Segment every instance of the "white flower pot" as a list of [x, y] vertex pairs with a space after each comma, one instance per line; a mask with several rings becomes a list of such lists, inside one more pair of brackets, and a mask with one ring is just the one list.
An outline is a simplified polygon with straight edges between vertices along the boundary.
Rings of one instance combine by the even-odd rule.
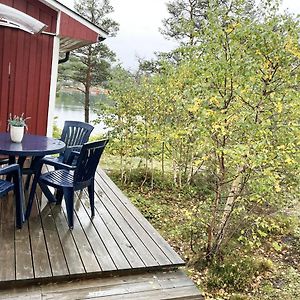
[[19, 143], [21, 143], [22, 140], [24, 135], [24, 126], [22, 127], [10, 126], [10, 135], [12, 142]]

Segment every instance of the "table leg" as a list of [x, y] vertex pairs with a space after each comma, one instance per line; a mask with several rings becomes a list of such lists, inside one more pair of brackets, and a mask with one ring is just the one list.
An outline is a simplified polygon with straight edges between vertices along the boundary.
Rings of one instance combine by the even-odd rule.
[[32, 157], [32, 158], [29, 169], [25, 183], [25, 190], [28, 190], [29, 188], [31, 177], [33, 174], [35, 169], [36, 171], [39, 166], [40, 160], [40, 158], [39, 157], [35, 158], [37, 157]]
[[18, 162], [17, 162], [19, 165], [21, 169], [23, 169], [24, 163], [26, 159], [26, 156], [21, 156], [18, 158]]
[[38, 182], [38, 180], [41, 174], [42, 164], [41, 166], [41, 161], [43, 157], [37, 157], [36, 155], [35, 160], [35, 167], [33, 170], [34, 177], [33, 180], [29, 195], [28, 202], [25, 215], [25, 219], [28, 220], [29, 217], [31, 212], [33, 202], [36, 189]]
[[15, 164], [16, 163], [16, 159], [15, 156], [9, 156], [9, 164]]

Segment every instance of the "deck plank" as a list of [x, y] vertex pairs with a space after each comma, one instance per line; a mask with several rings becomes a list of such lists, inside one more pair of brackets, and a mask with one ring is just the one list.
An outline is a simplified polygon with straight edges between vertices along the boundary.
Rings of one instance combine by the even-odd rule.
[[[85, 299], [101, 299], [105, 300], [132, 299], [148, 300], [157, 299], [204, 299], [191, 280], [180, 270], [168, 272], [159, 272], [134, 275], [96, 279], [84, 280], [78, 280], [66, 283], [42, 285], [38, 288], [34, 287], [27, 291], [23, 288], [11, 290], [9, 300], [30, 299], [30, 295], [34, 295], [38, 300], [39, 288], [43, 300], [50, 300], [58, 299], [62, 300]], [[5, 291], [0, 291], [0, 298], [6, 296]], [[24, 298], [19, 298], [21, 294]]]
[[145, 262], [147, 266], [157, 265], [157, 264], [166, 266], [172, 264], [171, 262], [162, 250], [157, 246], [153, 240], [144, 229], [136, 220], [126, 207], [120, 203], [119, 199], [106, 184], [101, 177], [97, 175], [96, 186], [97, 186], [96, 191], [97, 195], [103, 203], [109, 207], [109, 211], [113, 214], [117, 222], [128, 232], [133, 231], [134, 235], [130, 236], [132, 237], [131, 242], [138, 248], [140, 253], [142, 253], [142, 259], [146, 260]]
[[69, 275], [69, 271], [62, 246], [56, 229], [55, 222], [53, 221], [51, 209], [51, 205], [49, 204], [41, 208], [40, 211], [41, 221], [47, 247], [50, 263], [51, 268], [53, 276], [58, 276]]
[[113, 205], [106, 193], [108, 191], [100, 189], [96, 189], [96, 193], [99, 199], [109, 212], [112, 218], [126, 237], [132, 246], [134, 248], [145, 265], [146, 266], [156, 266], [157, 263], [152, 254], [141, 240], [132, 227], [128, 223], [124, 215], [123, 216], [117, 208]]
[[141, 259], [131, 243], [115, 221], [107, 210], [103, 207], [103, 203], [100, 203], [100, 201], [96, 201], [95, 204], [95, 209], [99, 212], [100, 212], [101, 217], [103, 220], [108, 229], [114, 237], [117, 242], [118, 245], [128, 261], [132, 268], [140, 268], [145, 267], [145, 265]]
[[158, 272], [139, 275], [131, 275], [118, 277], [80, 281], [68, 284], [61, 285], [54, 287], [50, 285], [42, 288], [44, 299], [50, 300], [59, 299], [64, 300], [75, 299], [159, 299], [176, 299], [182, 296], [187, 297], [184, 299], [203, 299], [200, 294], [199, 290], [195, 287], [192, 281], [181, 271], [177, 270], [178, 271], [166, 272]]
[[172, 262], [173, 264], [178, 265], [183, 265], [184, 261], [180, 257], [173, 249], [159, 234], [154, 228], [147, 220], [145, 223], [145, 218], [138, 210], [122, 192], [102, 169], [98, 168], [96, 178], [99, 174], [107, 185], [115, 194], [119, 199], [122, 204], [127, 208], [134, 217], [141, 225], [144, 229], [151, 237], [156, 244], [166, 255]]
[[[149, 265], [149, 266], [156, 265], [155, 261], [151, 255], [151, 253], [147, 252], [147, 248], [141, 243], [139, 239], [128, 225], [124, 220], [124, 219], [114, 207], [109, 203], [108, 199], [101, 199], [98, 194], [98, 199], [101, 201], [97, 201], [95, 205], [97, 212], [101, 211], [102, 215], [104, 210], [109, 213], [105, 217], [109, 217], [118, 227], [124, 236], [127, 240], [129, 242], [125, 244], [126, 246], [130, 245], [130, 249], [135, 249], [134, 255], [135, 257], [135, 252], [139, 258], [137, 263], [137, 267], [141, 267]], [[85, 198], [87, 202], [89, 202], [87, 193], [85, 193]], [[125, 246], [120, 245], [120, 248], [127, 250]], [[128, 258], [129, 263], [131, 258]], [[127, 253], [127, 251], [122, 252]]]
[[[47, 246], [43, 229], [40, 216], [38, 212], [30, 217], [28, 222], [29, 224], [29, 233], [31, 245], [32, 254], [32, 258], [34, 270], [34, 277], [38, 279], [43, 278], [52, 277], [52, 272], [51, 270], [49, 258]], [[37, 202], [37, 198], [35, 198], [34, 205], [35, 209], [38, 211], [36, 204]]]
[[[112, 259], [116, 267], [116, 270], [126, 269], [130, 269], [130, 265], [127, 260], [113, 236], [108, 229], [105, 224], [102, 218], [101, 217], [101, 212], [97, 213], [93, 219], [93, 223], [97, 231], [99, 236], [103, 242], [105, 246], [106, 250], [107, 248]], [[88, 210], [90, 209], [87, 204], [86, 201], [82, 201], [82, 203], [85, 209]]]
[[52, 216], [56, 225], [56, 226], [66, 260], [69, 270], [70, 274], [80, 274], [85, 273], [85, 269], [82, 262], [81, 258], [76, 247], [76, 245], [71, 232], [68, 227], [68, 225], [63, 213], [61, 207], [57, 205], [53, 205], [51, 208]]
[[14, 239], [14, 234], [15, 226], [14, 222], [9, 222], [11, 223], [6, 222], [5, 224], [0, 224], [0, 239], [1, 243], [0, 250], [0, 281], [6, 281], [15, 280], [15, 262]]
[[13, 192], [9, 192], [7, 195], [0, 199], [1, 203], [2, 201], [1, 218], [0, 216], [1, 224], [2, 224], [14, 222], [15, 213], [14, 204], [14, 196]]
[[[101, 272], [101, 268], [95, 256], [93, 249], [90, 244], [84, 232], [78, 219], [76, 211], [79, 209], [84, 210], [81, 206], [80, 203], [79, 199], [76, 198], [75, 205], [74, 204], [75, 209], [74, 218], [74, 228], [71, 232], [77, 248], [83, 263], [85, 270], [86, 273]], [[62, 205], [62, 210], [64, 213], [66, 221], [67, 220], [65, 204], [63, 200]]]
[[102, 238], [97, 231], [94, 224], [89, 215], [91, 211], [86, 209], [83, 203], [87, 200], [82, 199], [82, 193], [78, 193], [76, 196], [81, 203], [82, 209], [78, 209], [76, 212], [78, 218], [87, 238], [88, 238], [90, 244], [94, 251], [94, 253], [102, 271], [111, 271], [117, 269], [112, 259], [108, 249], [106, 248]]
[[1, 199], [0, 200], [2, 203], [1, 211], [0, 228], [0, 239], [1, 243], [0, 250], [0, 281], [6, 281], [15, 280], [15, 250], [14, 252], [15, 247], [14, 236], [16, 228], [15, 229], [14, 212], [14, 204], [13, 206], [14, 196], [12, 192]]
[[9, 290], [4, 290], [0, 291], [0, 299], [7, 300], [41, 300], [43, 299], [42, 294], [40, 290], [34, 287], [25, 287], [27, 288], [19, 289], [21, 288], [16, 289], [16, 288]]
[[30, 241], [29, 234], [28, 223], [24, 224], [21, 230], [16, 230], [15, 233], [15, 239], [16, 273], [16, 280], [23, 280], [30, 279], [34, 278], [34, 272], [32, 262], [32, 258]]

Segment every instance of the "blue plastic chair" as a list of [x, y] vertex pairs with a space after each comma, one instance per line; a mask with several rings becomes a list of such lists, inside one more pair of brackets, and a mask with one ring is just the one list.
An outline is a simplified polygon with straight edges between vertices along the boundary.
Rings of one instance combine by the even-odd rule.
[[13, 182], [1, 179], [0, 180], [0, 198], [4, 196], [9, 192], [13, 190], [14, 190], [15, 195], [16, 219], [16, 224], [17, 228], [22, 228], [22, 224], [24, 219], [23, 210], [23, 197], [22, 182], [20, 168], [18, 164], [13, 164], [0, 168], [0, 175], [8, 175], [12, 177], [13, 178]]
[[82, 145], [88, 142], [90, 135], [94, 128], [93, 126], [87, 123], [76, 121], [65, 121], [64, 126], [61, 137], [61, 139], [66, 145], [65, 151], [62, 153], [60, 155], [57, 159], [57, 161], [66, 163], [72, 151], [77, 150], [75, 151], [80, 151]]
[[[60, 139], [66, 144], [65, 150], [57, 157], [49, 156], [44, 158], [44, 163], [51, 162], [60, 162], [67, 163], [69, 158], [70, 153], [74, 150], [80, 151], [81, 148], [84, 143], [88, 142], [91, 133], [94, 128], [93, 126], [87, 123], [82, 122], [78, 121], [65, 121], [63, 131]], [[28, 174], [25, 185], [26, 191], [29, 187], [30, 180], [32, 173], [35, 173], [39, 166], [37, 162], [33, 159], [30, 168], [23, 172]]]
[[[46, 173], [40, 176], [38, 182], [43, 192], [49, 201], [59, 204], [61, 203], [63, 194], [66, 204], [69, 229], [73, 229], [74, 225], [73, 211], [74, 209], [74, 192], [87, 187], [89, 196], [92, 216], [93, 217], [95, 213], [94, 204], [94, 178], [97, 167], [105, 147], [109, 140], [96, 141], [98, 142], [87, 143], [83, 145], [80, 152], [74, 153], [78, 157], [76, 161], [76, 166], [56, 162], [51, 164], [58, 168], [57, 170]], [[55, 187], [58, 191], [62, 191], [62, 193], [57, 193], [56, 198], [51, 192], [47, 186]], [[49, 165], [49, 160], [45, 162]]]

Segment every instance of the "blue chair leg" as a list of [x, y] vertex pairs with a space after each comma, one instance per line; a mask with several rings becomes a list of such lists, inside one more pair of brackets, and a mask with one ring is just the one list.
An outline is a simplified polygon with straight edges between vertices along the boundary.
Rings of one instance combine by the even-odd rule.
[[57, 205], [61, 205], [62, 200], [63, 196], [63, 190], [61, 189], [57, 189], [55, 199], [56, 197], [56, 203]]
[[42, 191], [48, 200], [49, 202], [53, 203], [53, 202], [55, 203], [56, 202], [56, 198], [54, 196], [51, 192], [47, 185], [42, 182], [39, 182], [40, 188], [41, 186]]
[[89, 187], [88, 185], [88, 191], [90, 203], [91, 211], [91, 215], [93, 218], [95, 214], [94, 199], [94, 179]]
[[65, 200], [67, 213], [68, 223], [70, 229], [73, 229], [74, 227], [74, 189], [72, 188], [63, 188], [63, 192]]

